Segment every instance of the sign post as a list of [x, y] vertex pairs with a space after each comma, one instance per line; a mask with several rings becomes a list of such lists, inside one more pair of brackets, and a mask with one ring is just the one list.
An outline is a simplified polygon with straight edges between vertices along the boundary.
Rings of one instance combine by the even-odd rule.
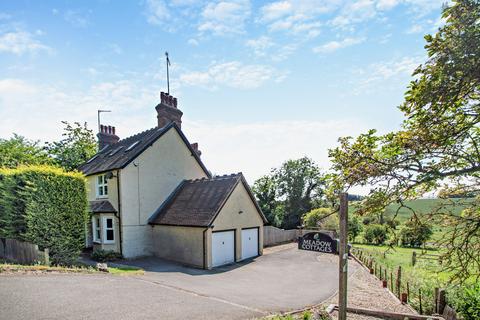
[[346, 320], [347, 297], [348, 259], [348, 247], [347, 249], [348, 241], [348, 193], [341, 193], [340, 196], [339, 221], [339, 249], [338, 247], [339, 255], [339, 302], [338, 300], [339, 308], [339, 320]]

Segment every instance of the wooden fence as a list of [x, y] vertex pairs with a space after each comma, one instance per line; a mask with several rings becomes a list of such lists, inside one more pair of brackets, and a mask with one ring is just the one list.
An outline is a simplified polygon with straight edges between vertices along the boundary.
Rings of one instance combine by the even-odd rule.
[[333, 238], [337, 236], [335, 231], [325, 230], [318, 228], [300, 229], [291, 229], [287, 230], [278, 228], [273, 226], [264, 226], [263, 231], [264, 238], [263, 236], [264, 247], [273, 246], [279, 244], [296, 241], [299, 237], [304, 235], [310, 232], [322, 232], [328, 234]]
[[49, 250], [40, 251], [37, 245], [31, 243], [19, 241], [14, 239], [10, 239], [0, 238], [0, 259], [4, 259], [10, 261], [22, 264], [32, 264], [39, 263], [49, 265], [50, 263], [49, 254]]
[[439, 263], [440, 264], [442, 263], [441, 258], [441, 256], [437, 254], [432, 254], [424, 252], [422, 252], [419, 254], [418, 255], [416, 251], [413, 251], [412, 254], [412, 261], [411, 263], [414, 267], [418, 260], [424, 260], [435, 261]]
[[[356, 248], [352, 248], [352, 254], [369, 269], [371, 274], [375, 275], [382, 282], [383, 286], [391, 291], [402, 303], [409, 304], [421, 314], [437, 314], [441, 315], [448, 320], [457, 320], [456, 312], [446, 304], [446, 295], [445, 290], [438, 288], [413, 288], [409, 282], [402, 279], [402, 270], [401, 266], [394, 268], [389, 268], [376, 261], [376, 259], [363, 250]], [[433, 295], [427, 294], [427, 290], [433, 289]]]

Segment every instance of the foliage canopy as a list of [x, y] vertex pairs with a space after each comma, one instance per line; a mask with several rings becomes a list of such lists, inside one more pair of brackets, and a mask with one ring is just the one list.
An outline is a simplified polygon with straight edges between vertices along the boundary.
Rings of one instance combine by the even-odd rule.
[[362, 200], [357, 213], [382, 212], [388, 204], [397, 202], [404, 206], [406, 200], [417, 198], [428, 192], [434, 192], [442, 188], [452, 190], [446, 194], [477, 194], [477, 199], [466, 204], [471, 208], [462, 215], [454, 215], [445, 205], [432, 212], [432, 219], [441, 215], [446, 216], [438, 222], [446, 223], [454, 230], [443, 244], [447, 249], [445, 255], [447, 268], [455, 274], [455, 278], [461, 281], [473, 275], [480, 278], [480, 213], [479, 209], [480, 139], [480, 2], [476, 0], [457, 0], [443, 10], [443, 18], [446, 22], [435, 35], [425, 36], [428, 59], [414, 71], [414, 76], [405, 95], [405, 101], [399, 108], [405, 116], [401, 130], [381, 135], [372, 130], [354, 139], [350, 137], [341, 138], [339, 147], [329, 151], [336, 175], [332, 179], [332, 188], [337, 190], [356, 185], [374, 185], [368, 196]]

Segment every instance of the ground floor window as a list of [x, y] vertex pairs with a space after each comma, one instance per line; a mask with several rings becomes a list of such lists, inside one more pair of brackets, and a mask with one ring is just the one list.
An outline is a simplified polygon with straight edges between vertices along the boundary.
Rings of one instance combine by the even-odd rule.
[[115, 242], [114, 229], [114, 221], [113, 217], [105, 217], [103, 218], [104, 236], [103, 243], [113, 243]]
[[100, 218], [98, 217], [93, 217], [92, 220], [93, 242], [100, 243], [101, 241], [101, 233]]

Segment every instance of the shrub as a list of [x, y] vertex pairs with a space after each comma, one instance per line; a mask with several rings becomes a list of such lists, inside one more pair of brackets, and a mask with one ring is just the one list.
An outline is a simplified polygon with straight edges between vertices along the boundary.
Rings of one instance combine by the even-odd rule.
[[91, 258], [96, 261], [101, 262], [103, 262], [114, 261], [122, 258], [122, 255], [119, 253], [114, 251], [108, 250], [99, 249], [95, 249], [92, 253]]
[[384, 244], [387, 239], [388, 235], [388, 233], [387, 229], [384, 225], [376, 224], [371, 224], [365, 227], [364, 235], [364, 238], [367, 243], [379, 245]]
[[74, 263], [83, 247], [85, 242], [85, 224], [87, 220], [87, 203], [85, 179], [81, 173], [66, 172], [61, 169], [47, 166], [32, 166], [13, 169], [0, 169], [0, 237], [12, 238], [37, 244], [41, 249], [49, 248], [51, 260], [53, 264], [70, 264]]
[[338, 218], [337, 214], [331, 214], [334, 209], [328, 208], [318, 208], [313, 210], [312, 210], [304, 215], [302, 219], [304, 226], [312, 228], [313, 227], [318, 227], [329, 230], [338, 230]]
[[425, 242], [429, 240], [433, 234], [432, 226], [426, 223], [423, 223], [415, 219], [411, 219], [402, 226], [400, 230], [400, 240], [403, 246], [418, 247], [422, 246]]
[[471, 286], [467, 287], [461, 289], [456, 300], [455, 307], [457, 312], [460, 312], [464, 320], [473, 320], [480, 319], [480, 284], [476, 284]]
[[348, 227], [348, 231], [349, 241], [354, 242], [357, 236], [362, 232], [363, 228], [363, 227], [358, 216], [352, 215], [350, 217], [349, 215]]

